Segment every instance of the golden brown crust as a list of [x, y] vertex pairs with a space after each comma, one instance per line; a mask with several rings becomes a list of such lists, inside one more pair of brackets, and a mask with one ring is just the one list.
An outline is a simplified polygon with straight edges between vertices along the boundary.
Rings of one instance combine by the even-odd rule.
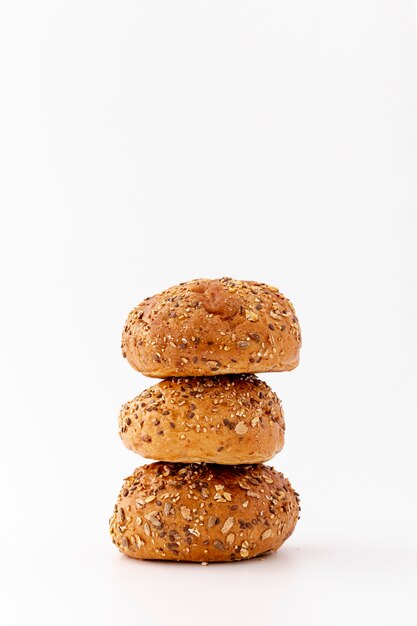
[[278, 549], [293, 531], [299, 515], [299, 500], [288, 480], [272, 468], [264, 465], [228, 466], [197, 464], [188, 465], [158, 462], [140, 467], [124, 482], [110, 524], [110, 533], [113, 541], [122, 553], [135, 558], [202, 562], [239, 560], [253, 557]]
[[254, 463], [269, 460], [283, 447], [285, 426], [280, 400], [267, 384], [253, 375], [223, 376], [167, 379], [151, 387], [123, 406], [119, 416], [119, 433], [125, 446], [147, 458], [165, 461], [189, 463], [198, 462], [208, 462], [222, 464]]
[[122, 352], [132, 367], [147, 376], [162, 378], [174, 376], [210, 376], [219, 374], [252, 373], [293, 370], [298, 364], [301, 341], [300, 329], [292, 304], [275, 288], [258, 282], [234, 280], [230, 278], [214, 279], [198, 279], [172, 287], [142, 302], [129, 314], [122, 336]]

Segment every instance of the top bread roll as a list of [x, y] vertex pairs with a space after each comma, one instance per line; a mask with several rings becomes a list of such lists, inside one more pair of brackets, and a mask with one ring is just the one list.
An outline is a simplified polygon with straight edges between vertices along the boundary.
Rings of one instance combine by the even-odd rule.
[[229, 278], [215, 279], [198, 279], [172, 287], [154, 296], [147, 298], [131, 311], [126, 322], [122, 337], [122, 352], [132, 367], [147, 376], [157, 378], [203, 376], [292, 370], [298, 365], [301, 342], [300, 328], [291, 302], [282, 295], [277, 288], [253, 281], [240, 281]]

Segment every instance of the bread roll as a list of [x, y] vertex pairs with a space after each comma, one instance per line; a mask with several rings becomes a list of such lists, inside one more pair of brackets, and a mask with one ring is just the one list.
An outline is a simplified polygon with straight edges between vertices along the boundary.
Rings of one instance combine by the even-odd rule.
[[250, 558], [278, 549], [293, 531], [299, 515], [299, 500], [288, 480], [272, 468], [263, 465], [227, 466], [200, 464], [178, 464], [158, 462], [140, 467], [124, 483], [110, 522], [110, 532], [113, 541], [122, 553], [133, 558], [204, 562], [219, 561], [233, 561]]
[[224, 376], [167, 379], [151, 387], [123, 406], [119, 416], [119, 433], [125, 446], [147, 458], [175, 462], [209, 462], [221, 464], [243, 464], [261, 462], [270, 459], [283, 447], [285, 426], [280, 400], [267, 384], [253, 375], [226, 375]]
[[160, 378], [173, 377], [210, 376], [221, 374], [234, 374], [292, 370], [298, 365], [301, 342], [300, 330], [293, 306], [275, 287], [252, 281], [240, 281], [229, 278], [213, 279], [198, 279], [172, 287], [161, 293], [145, 300], [132, 310], [125, 325], [122, 338], [122, 352], [132, 367], [147, 376]]

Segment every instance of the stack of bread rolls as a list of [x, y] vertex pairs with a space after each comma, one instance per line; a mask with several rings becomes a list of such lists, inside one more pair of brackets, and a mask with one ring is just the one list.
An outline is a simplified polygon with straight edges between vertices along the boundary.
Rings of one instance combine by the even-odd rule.
[[213, 280], [199, 279], [175, 286], [142, 302], [129, 313], [122, 337], [122, 351], [131, 366], [146, 376], [164, 379], [140, 394], [122, 407], [119, 417], [119, 433], [126, 448], [157, 462], [141, 466], [124, 481], [109, 524], [112, 540], [122, 553], [135, 558], [202, 562], [243, 560], [278, 549], [294, 530], [300, 511], [298, 495], [281, 473], [263, 464], [281, 450], [284, 444], [285, 423], [280, 400], [267, 384], [257, 377], [256, 373], [288, 371], [297, 367], [301, 343], [300, 328], [292, 304], [275, 288], [261, 283], [224, 278]]

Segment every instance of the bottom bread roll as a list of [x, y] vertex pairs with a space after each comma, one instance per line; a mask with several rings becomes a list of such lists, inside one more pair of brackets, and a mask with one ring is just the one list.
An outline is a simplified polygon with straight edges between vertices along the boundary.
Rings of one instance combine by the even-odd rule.
[[134, 558], [200, 562], [219, 562], [246, 559], [277, 550], [292, 533], [299, 516], [299, 498], [287, 479], [273, 468], [261, 464], [230, 466], [207, 464], [189, 464], [156, 462], [136, 469], [133, 474], [125, 480], [110, 520], [110, 531], [112, 540], [122, 553]]

